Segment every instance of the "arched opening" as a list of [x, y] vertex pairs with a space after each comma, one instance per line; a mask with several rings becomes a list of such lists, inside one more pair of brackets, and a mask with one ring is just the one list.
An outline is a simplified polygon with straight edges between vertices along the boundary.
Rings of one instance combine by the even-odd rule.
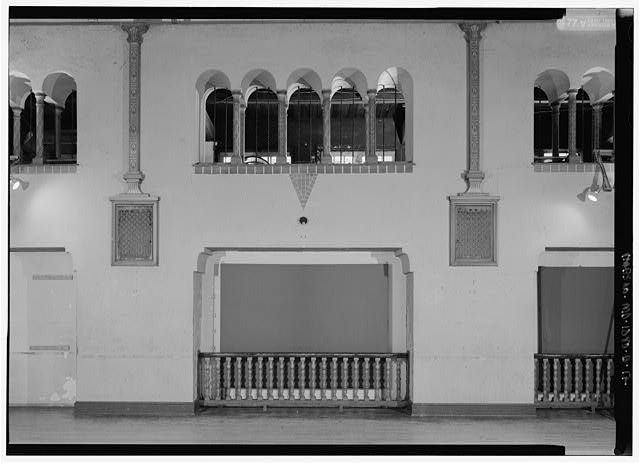
[[77, 127], [77, 87], [74, 78], [63, 70], [49, 74], [43, 81], [42, 92], [47, 95], [44, 99], [44, 119], [43, 162], [48, 163], [75, 163], [77, 151], [76, 145]]
[[276, 94], [272, 90], [264, 88], [257, 88], [250, 95], [248, 99], [245, 115], [245, 162], [251, 164], [275, 164], [278, 148], [278, 99]]
[[400, 90], [393, 83], [391, 87], [384, 84], [378, 90], [376, 97], [376, 152], [379, 162], [405, 161], [405, 100]]
[[[534, 89], [534, 162], [551, 163], [566, 162], [568, 155], [568, 104], [567, 100], [550, 102], [546, 92], [541, 88], [537, 86]], [[555, 123], [559, 125], [556, 129], [558, 136], [558, 154], [554, 157], [553, 148], [553, 136]], [[557, 120], [554, 122], [554, 111], [558, 112]]]
[[320, 99], [316, 91], [311, 88], [299, 87], [290, 95], [287, 114], [287, 148], [291, 158], [291, 163], [319, 163], [321, 159], [323, 129], [322, 112]]
[[61, 157], [63, 161], [75, 162], [77, 158], [77, 91], [73, 90], [66, 99], [64, 105], [64, 109], [61, 115]]
[[233, 152], [233, 99], [231, 91], [226, 88], [212, 88], [206, 97], [205, 110], [205, 150], [212, 155], [213, 162], [218, 163], [229, 163]]
[[577, 151], [581, 156], [582, 162], [592, 162], [592, 110], [589, 96], [582, 87], [580, 88], [576, 96], [576, 147]]
[[21, 134], [20, 138], [22, 155], [21, 163], [26, 164], [30, 164], [36, 155], [36, 108], [35, 95], [31, 92], [25, 100], [24, 107], [21, 113], [20, 130]]
[[365, 149], [366, 144], [365, 107], [360, 93], [354, 87], [338, 87], [331, 97], [331, 151], [332, 163], [339, 164], [364, 163], [366, 158]]

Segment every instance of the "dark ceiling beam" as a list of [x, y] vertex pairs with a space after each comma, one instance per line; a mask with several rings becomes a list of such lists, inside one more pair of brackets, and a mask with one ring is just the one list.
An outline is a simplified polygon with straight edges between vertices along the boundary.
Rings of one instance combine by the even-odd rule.
[[532, 21], [558, 20], [564, 16], [566, 9], [554, 8], [402, 8], [261, 8], [222, 7], [216, 8], [194, 7], [67, 7], [45, 6], [9, 6], [9, 19], [50, 19], [125, 20], [135, 18], [143, 18], [150, 21], [166, 19], [203, 21], [204, 20], [318, 20], [346, 20], [401, 21], [405, 20], [422, 21]]

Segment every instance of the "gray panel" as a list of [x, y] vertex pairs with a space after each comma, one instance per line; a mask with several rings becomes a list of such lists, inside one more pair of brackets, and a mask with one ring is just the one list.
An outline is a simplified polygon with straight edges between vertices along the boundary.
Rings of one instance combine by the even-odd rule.
[[384, 265], [286, 265], [222, 264], [221, 269], [221, 313], [220, 328], [221, 352], [389, 352], [389, 336], [388, 323], [389, 305], [388, 278], [384, 271]]

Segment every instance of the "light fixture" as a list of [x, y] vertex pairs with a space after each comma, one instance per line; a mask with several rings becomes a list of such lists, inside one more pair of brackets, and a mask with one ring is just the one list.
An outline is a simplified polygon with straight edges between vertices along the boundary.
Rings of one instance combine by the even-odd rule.
[[24, 190], [28, 189], [29, 183], [29, 182], [19, 178], [20, 177], [14, 176], [10, 176], [10, 187], [12, 191], [17, 191], [20, 187]]
[[594, 178], [594, 183], [589, 190], [585, 196], [591, 201], [596, 202], [598, 201], [598, 195], [600, 191], [611, 192], [613, 188], [610, 183], [607, 173], [601, 158], [600, 151], [596, 149], [595, 156], [595, 161], [599, 168], [602, 175], [602, 186], [598, 185], [596, 180]]

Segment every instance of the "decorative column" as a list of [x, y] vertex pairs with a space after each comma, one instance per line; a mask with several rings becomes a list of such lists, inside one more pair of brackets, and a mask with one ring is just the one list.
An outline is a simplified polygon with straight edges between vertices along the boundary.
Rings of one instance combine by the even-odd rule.
[[467, 104], [468, 118], [468, 169], [464, 174], [467, 181], [467, 193], [481, 193], [481, 184], [484, 178], [484, 174], [480, 169], [480, 114], [479, 110], [480, 106], [480, 65], [479, 46], [481, 39], [481, 33], [487, 25], [484, 23], [464, 23], [459, 26], [464, 33], [467, 44], [467, 94], [468, 100]]
[[149, 26], [142, 23], [134, 23], [121, 26], [127, 34], [127, 41], [129, 44], [129, 149], [128, 172], [124, 174], [124, 179], [127, 183], [127, 193], [134, 194], [141, 194], [141, 184], [144, 179], [144, 175], [140, 168], [140, 103], [139, 99], [140, 89], [140, 81], [139, 79], [141, 67], [140, 63], [141, 47], [143, 40], [143, 34], [148, 31]]
[[[242, 162], [244, 162], [246, 137], [245, 133], [246, 111], [246, 104], [243, 102], [241, 102], [240, 107], [240, 158]], [[256, 145], [255, 151], [257, 156], [258, 149]]]
[[242, 163], [241, 150], [240, 146], [241, 140], [241, 113], [240, 109], [241, 103], [241, 91], [239, 90], [232, 91], [233, 105], [233, 154], [230, 161], [231, 164], [237, 165]]
[[21, 116], [22, 108], [16, 107], [12, 107], [13, 117], [13, 154], [20, 163], [22, 161], [21, 140]]
[[58, 161], [61, 157], [61, 115], [64, 109], [65, 108], [55, 105], [55, 157]]
[[480, 51], [481, 32], [486, 28], [486, 23], [461, 23], [460, 27], [464, 33], [467, 46], [467, 119], [468, 124], [467, 135], [467, 170], [463, 172], [467, 187], [465, 192], [449, 196], [450, 206], [450, 266], [497, 266], [497, 205], [499, 197], [482, 192], [481, 187], [485, 174], [480, 169]]
[[322, 89], [322, 96], [323, 132], [323, 145], [322, 164], [332, 164], [331, 149], [331, 89]]
[[576, 98], [578, 90], [576, 89], [568, 89], [568, 141], [569, 163], [580, 163], [582, 159], [577, 155], [576, 140]]
[[36, 106], [36, 155], [32, 162], [34, 164], [43, 164], [44, 160], [44, 99], [46, 95], [41, 92], [35, 92]]
[[286, 156], [287, 150], [287, 119], [286, 90], [277, 90], [278, 106], [278, 154], [276, 160], [276, 164], [286, 164], [287, 160]]
[[[592, 149], [594, 154], [599, 154], [600, 148], [601, 131], [601, 127], [602, 103], [597, 103], [592, 106]], [[593, 158], [595, 161], [595, 156]]]
[[366, 146], [366, 164], [374, 164], [378, 162], [376, 151], [376, 95], [377, 93], [375, 89], [369, 89], [367, 92], [368, 100], [365, 109]]
[[552, 156], [557, 157], [559, 156], [559, 117], [560, 101], [557, 101], [551, 104], [552, 112]]
[[128, 126], [129, 136], [128, 149], [126, 154], [128, 170], [123, 176], [127, 185], [124, 193], [110, 197], [112, 204], [112, 230], [111, 245], [112, 255], [111, 260], [112, 266], [158, 266], [158, 206], [159, 198], [142, 192], [141, 185], [145, 177], [140, 167], [140, 124], [141, 120], [140, 101], [141, 45], [143, 41], [143, 34], [148, 31], [149, 25], [139, 22], [133, 22], [121, 26], [126, 33], [129, 51], [128, 56]]

